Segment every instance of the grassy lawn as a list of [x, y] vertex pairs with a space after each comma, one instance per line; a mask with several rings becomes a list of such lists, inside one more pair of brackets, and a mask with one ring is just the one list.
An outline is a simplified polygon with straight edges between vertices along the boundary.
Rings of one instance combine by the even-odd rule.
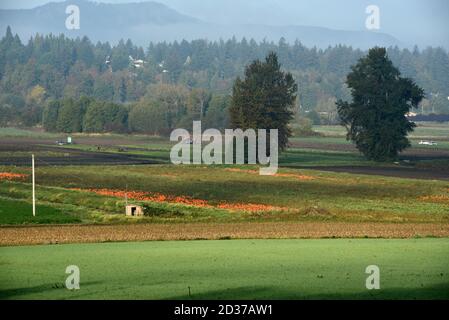
[[32, 216], [32, 204], [22, 201], [0, 198], [0, 225], [9, 225], [32, 224], [47, 224], [51, 223], [60, 224], [81, 222], [78, 218], [68, 215], [61, 211], [53, 207], [49, 206], [38, 205], [36, 209], [39, 214], [35, 217]]
[[[449, 239], [377, 240], [330, 240], [265, 240], [125, 243], [23, 247], [0, 247], [0, 299], [257, 299], [433, 299], [449, 299], [449, 273], [447, 267], [449, 259]], [[65, 289], [65, 268], [70, 265], [77, 265], [80, 269], [80, 290], [72, 292]], [[380, 280], [381, 290], [369, 291], [365, 288], [366, 275], [365, 270], [368, 265], [377, 265], [380, 269]]]

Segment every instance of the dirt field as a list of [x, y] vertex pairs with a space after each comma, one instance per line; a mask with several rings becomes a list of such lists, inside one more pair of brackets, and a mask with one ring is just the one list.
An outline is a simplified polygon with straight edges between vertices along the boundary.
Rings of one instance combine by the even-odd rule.
[[59, 226], [13, 227], [0, 227], [0, 246], [32, 245], [45, 244], [80, 243], [169, 240], [196, 240], [205, 239], [209, 240], [228, 239], [305, 239], [328, 238], [400, 238], [427, 237], [449, 237], [449, 224], [395, 224], [373, 223], [321, 223], [317, 222], [287, 223], [248, 223], [206, 224], [202, 223], [192, 224], [147, 224], [125, 225], [81, 225]]

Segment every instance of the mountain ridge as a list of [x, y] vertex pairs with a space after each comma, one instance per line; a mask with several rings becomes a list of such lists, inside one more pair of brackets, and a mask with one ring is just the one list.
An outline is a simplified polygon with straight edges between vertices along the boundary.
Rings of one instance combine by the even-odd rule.
[[[390, 35], [378, 32], [364, 31], [336, 30], [323, 27], [294, 25], [282, 26], [260, 25], [227, 25], [210, 23], [181, 13], [157, 1], [111, 4], [113, 3], [97, 3], [85, 0], [72, 0], [63, 2], [53, 2], [31, 9], [0, 9], [0, 30], [4, 31], [8, 25], [23, 39], [29, 38], [36, 33], [45, 34], [51, 33], [56, 34], [64, 33], [67, 37], [79, 37], [86, 36], [95, 41], [107, 41], [115, 43], [122, 39], [130, 39], [137, 44], [145, 46], [151, 42], [174, 41], [201, 39], [215, 40], [233, 38], [231, 37], [273, 41], [277, 41], [282, 38], [291, 43], [299, 39], [305, 46], [324, 48], [340, 44], [362, 49], [366, 49], [374, 46], [402, 46], [401, 42]], [[77, 5], [80, 9], [80, 30], [69, 30], [65, 28], [65, 22], [68, 16], [64, 9], [70, 4]]]

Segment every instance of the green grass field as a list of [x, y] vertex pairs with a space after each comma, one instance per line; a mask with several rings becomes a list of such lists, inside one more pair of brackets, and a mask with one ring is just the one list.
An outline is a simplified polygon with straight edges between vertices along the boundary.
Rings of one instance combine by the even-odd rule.
[[73, 216], [63, 213], [62, 211], [50, 206], [37, 205], [36, 210], [39, 214], [35, 217], [31, 216], [32, 206], [27, 202], [23, 201], [0, 198], [0, 225], [38, 224], [48, 224], [53, 223], [60, 224], [81, 222], [81, 220]]
[[[338, 299], [449, 299], [449, 239], [376, 240], [272, 240], [119, 243], [24, 247], [0, 247], [0, 299]], [[80, 267], [80, 291], [70, 291], [65, 288], [66, 268], [69, 264]], [[368, 265], [377, 265], [380, 269], [380, 290], [370, 291], [365, 288], [366, 277], [365, 270]]]

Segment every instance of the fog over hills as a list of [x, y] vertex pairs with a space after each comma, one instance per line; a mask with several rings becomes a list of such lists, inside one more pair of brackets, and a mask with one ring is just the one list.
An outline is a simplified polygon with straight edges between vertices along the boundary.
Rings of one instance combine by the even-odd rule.
[[[361, 31], [365, 30], [365, 22], [367, 17], [366, 8], [371, 5], [377, 5], [380, 10], [380, 31], [391, 35], [410, 47], [418, 45], [422, 48], [429, 46], [442, 46], [449, 50], [449, 1], [444, 0], [310, 0], [157, 0], [185, 14], [194, 16], [205, 21], [212, 21], [216, 23], [235, 24], [299, 25], [308, 26], [318, 26], [338, 30], [348, 30]], [[136, 1], [134, 0], [100, 0], [105, 1]]]
[[[150, 42], [190, 40], [201, 38], [210, 40], [227, 39], [234, 36], [239, 39], [243, 37], [250, 38], [260, 41], [264, 39], [277, 42], [282, 36], [289, 42], [299, 40], [308, 47], [316, 46], [324, 48], [330, 45], [342, 44], [364, 49], [377, 45], [385, 46], [402, 45], [400, 41], [392, 36], [381, 32], [336, 30], [330, 28], [294, 25], [243, 24], [231, 23], [227, 24], [205, 21], [189, 15], [183, 14], [168, 6], [157, 2], [119, 3], [96, 3], [83, 0], [48, 3], [31, 9], [6, 9], [0, 10], [0, 29], [3, 33], [10, 24], [14, 33], [18, 33], [24, 41], [36, 33], [46, 34], [51, 33], [56, 34], [63, 33], [70, 37], [87, 36], [94, 41], [109, 41], [114, 43], [122, 39], [130, 39], [140, 45], [147, 46]], [[80, 9], [81, 24], [79, 30], [68, 30], [65, 26], [66, 16], [66, 6], [76, 4]]]

